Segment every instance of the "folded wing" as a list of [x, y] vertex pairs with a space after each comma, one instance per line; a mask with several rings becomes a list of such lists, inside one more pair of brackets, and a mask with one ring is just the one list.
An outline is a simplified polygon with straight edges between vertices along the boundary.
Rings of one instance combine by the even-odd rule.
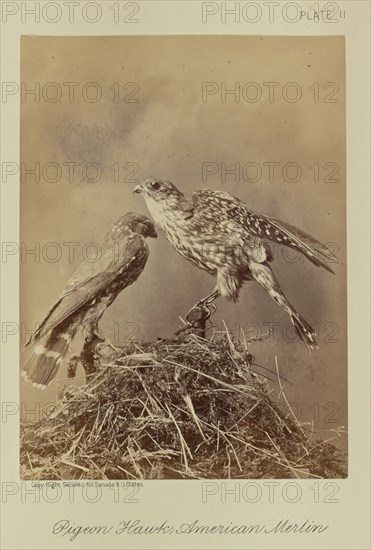
[[144, 266], [148, 256], [148, 247], [141, 237], [135, 236], [127, 240], [119, 246], [103, 249], [101, 258], [94, 262], [84, 262], [74, 273], [67, 284], [59, 300], [55, 303], [31, 338], [27, 345], [38, 341], [55, 327], [63, 322], [85, 305], [93, 304], [95, 297], [118, 277], [127, 275], [127, 286], [133, 282], [130, 276], [131, 265], [140, 263]]

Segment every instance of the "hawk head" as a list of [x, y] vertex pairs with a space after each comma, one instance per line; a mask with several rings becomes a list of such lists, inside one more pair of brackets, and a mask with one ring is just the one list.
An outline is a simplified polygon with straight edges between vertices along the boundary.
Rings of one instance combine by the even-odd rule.
[[126, 233], [128, 229], [137, 234], [146, 237], [157, 238], [157, 233], [154, 226], [153, 222], [146, 216], [138, 213], [129, 212], [119, 219], [114, 225], [111, 232], [119, 236]]
[[148, 209], [156, 224], [166, 233], [166, 227], [169, 221], [173, 219], [172, 226], [175, 222], [174, 218], [187, 218], [192, 216], [193, 208], [193, 201], [186, 199], [182, 192], [178, 190], [175, 185], [168, 181], [155, 178], [150, 178], [145, 180], [142, 184], [136, 186], [133, 192], [141, 194], [145, 200]]
[[184, 195], [170, 182], [168, 181], [155, 178], [148, 178], [142, 184], [135, 186], [133, 193], [137, 193], [142, 194], [145, 199], [151, 199], [157, 202], [167, 200], [180, 200], [184, 199]]

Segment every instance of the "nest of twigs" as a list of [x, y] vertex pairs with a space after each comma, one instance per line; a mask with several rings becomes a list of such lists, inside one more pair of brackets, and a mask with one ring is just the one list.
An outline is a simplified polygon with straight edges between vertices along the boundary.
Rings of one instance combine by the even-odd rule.
[[310, 477], [333, 478], [345, 477], [346, 461], [342, 453], [333, 445], [308, 436], [301, 425], [288, 413], [284, 412], [273, 397], [264, 378], [254, 374], [252, 356], [228, 335], [212, 342], [191, 334], [189, 341], [165, 340], [140, 345], [133, 343], [117, 350], [104, 345], [98, 356], [100, 368], [85, 386], [68, 385], [64, 388], [56, 405], [49, 417], [37, 423], [23, 425], [21, 441], [21, 479], [193, 479], [216, 478], [275, 478]]

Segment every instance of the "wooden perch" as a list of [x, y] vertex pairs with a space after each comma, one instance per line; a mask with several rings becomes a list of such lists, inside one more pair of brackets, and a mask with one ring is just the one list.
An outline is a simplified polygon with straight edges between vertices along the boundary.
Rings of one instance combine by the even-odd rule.
[[205, 338], [206, 330], [206, 321], [210, 318], [211, 310], [207, 307], [203, 305], [196, 305], [190, 310], [186, 316], [186, 319], [190, 325], [192, 332], [198, 336]]

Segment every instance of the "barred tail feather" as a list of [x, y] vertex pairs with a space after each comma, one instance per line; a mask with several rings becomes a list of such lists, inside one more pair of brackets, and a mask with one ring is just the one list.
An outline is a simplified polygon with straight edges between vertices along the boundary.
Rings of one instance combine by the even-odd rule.
[[68, 351], [69, 345], [74, 334], [74, 330], [70, 327], [63, 331], [57, 327], [45, 338], [40, 341], [34, 343], [30, 351], [30, 356], [21, 373], [24, 378], [40, 389], [43, 389], [50, 384], [55, 377], [58, 371], [62, 361]]
[[296, 332], [300, 338], [305, 344], [310, 353], [314, 348], [318, 348], [318, 343], [317, 343], [315, 330], [300, 316], [300, 314], [295, 311], [293, 311], [290, 316]]

